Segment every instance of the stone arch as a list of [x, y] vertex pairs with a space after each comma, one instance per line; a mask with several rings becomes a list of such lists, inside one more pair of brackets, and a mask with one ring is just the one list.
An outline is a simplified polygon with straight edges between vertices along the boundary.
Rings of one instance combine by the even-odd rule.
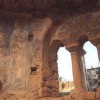
[[[79, 39], [79, 43], [82, 48], [84, 47], [82, 46], [84, 46], [86, 42], [90, 42], [93, 46], [95, 46], [99, 43], [99, 41], [97, 37], [99, 36], [97, 33], [96, 37], [94, 36], [95, 37], [92, 36], [92, 38], [91, 38], [91, 36], [90, 34], [85, 34], [85, 33], [81, 35], [80, 35]], [[87, 70], [86, 63], [85, 59], [86, 61], [84, 54], [82, 58], [83, 60], [82, 59], [83, 63], [83, 66], [82, 64], [83, 68], [83, 72], [84, 74], [83, 79], [85, 83], [86, 90], [89, 91], [89, 87], [87, 83], [88, 83], [87, 80]], [[95, 39], [96, 40], [93, 39], [92, 41], [92, 39], [93, 38], [96, 38]], [[96, 46], [97, 49], [98, 51], [98, 48]], [[85, 53], [86, 55], [86, 50]], [[98, 55], [99, 55], [99, 54], [98, 53]]]
[[87, 35], [86, 34], [82, 34], [79, 38], [79, 43], [83, 48], [84, 43], [88, 41], [89, 40]]
[[90, 38], [92, 39], [90, 40], [93, 45], [96, 46], [98, 53], [98, 57], [100, 62], [100, 35], [99, 34], [95, 34], [94, 38]]
[[51, 54], [49, 60], [51, 60], [56, 58], [58, 57], [54, 54], [57, 53], [57, 52], [59, 48], [59, 47], [63, 47], [65, 45], [59, 40], [54, 40], [50, 46], [49, 52], [53, 53]]
[[62, 42], [60, 40], [57, 40], [53, 41], [51, 45], [50, 45], [46, 55], [44, 59], [45, 63], [43, 67], [43, 72], [45, 75], [43, 77], [45, 81], [44, 80], [45, 87], [47, 88], [47, 92], [48, 90], [50, 94], [45, 95], [48, 96], [58, 96], [59, 90], [58, 74], [57, 61], [57, 52], [59, 48], [60, 47], [64, 46]]
[[[48, 30], [44, 37], [43, 38], [43, 45], [42, 54], [42, 58], [43, 62], [42, 60], [43, 64], [44, 67], [46, 60], [47, 60], [49, 60], [45, 58], [48, 56], [48, 52], [50, 45], [50, 44], [52, 40], [52, 38], [55, 33], [57, 29], [57, 27], [53, 25], [48, 29]], [[48, 62], [49, 61], [47, 61], [47, 62]]]
[[[43, 45], [42, 56], [43, 54], [42, 58], [43, 74], [43, 81], [42, 79], [43, 83], [43, 89], [42, 87], [43, 96], [58, 96], [58, 91], [59, 93], [58, 88], [59, 90], [59, 86], [58, 82], [59, 83], [57, 80], [58, 80], [57, 78], [58, 74], [57, 77], [55, 74], [56, 79], [56, 82], [53, 78], [52, 80], [52, 76], [54, 78], [52, 75], [52, 71], [51, 66], [53, 63], [53, 59], [54, 61], [54, 63], [56, 67], [52, 68], [57, 71], [57, 67], [55, 62], [57, 59], [57, 51], [59, 47], [63, 45], [61, 41], [59, 40], [54, 40], [53, 42], [52, 38], [56, 31], [58, 27], [53, 25], [49, 28], [49, 29], [47, 33], [45, 35], [43, 41]], [[57, 87], [54, 87], [55, 86]]]

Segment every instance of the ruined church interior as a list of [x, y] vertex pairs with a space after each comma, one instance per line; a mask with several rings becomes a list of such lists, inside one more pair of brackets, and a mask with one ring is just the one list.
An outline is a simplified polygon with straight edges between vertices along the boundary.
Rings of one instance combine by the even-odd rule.
[[[86, 52], [83, 48], [84, 44], [89, 40], [97, 49], [99, 62], [100, 60], [100, 0], [0, 0], [0, 100], [100, 100], [100, 69], [98, 73], [99, 75], [97, 85], [93, 91], [87, 89], [85, 79], [86, 77], [83, 58]], [[69, 51], [71, 55], [72, 65], [73, 79], [74, 89], [72, 89], [68, 95], [59, 96], [59, 92], [58, 69], [58, 65], [57, 61], [58, 59], [57, 52], [60, 47], [65, 47], [65, 49]], [[94, 57], [89, 60], [93, 61]]]

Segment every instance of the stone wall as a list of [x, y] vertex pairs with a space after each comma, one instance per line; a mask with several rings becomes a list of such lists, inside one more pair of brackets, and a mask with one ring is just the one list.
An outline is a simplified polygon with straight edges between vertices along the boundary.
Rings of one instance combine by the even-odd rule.
[[[23, 93], [24, 91], [27, 95], [28, 96], [31, 92], [33, 97], [37, 97], [42, 96], [42, 71], [41, 58], [42, 40], [44, 36], [44, 35], [50, 26], [52, 22], [49, 18], [45, 18], [43, 19], [31, 19], [27, 20], [23, 19], [14, 19], [16, 20], [10, 19], [1, 19], [0, 26], [0, 35], [1, 33], [0, 40], [0, 60], [1, 64], [0, 71], [0, 81], [2, 84], [2, 92], [6, 92], [5, 91], [10, 94], [15, 94], [19, 92]], [[35, 68], [37, 69], [35, 70], [31, 70]]]
[[53, 40], [57, 40], [57, 39], [61, 40], [64, 44], [69, 46], [70, 45], [77, 43], [81, 44], [79, 45], [84, 44], [80, 42], [84, 42], [84, 43], [87, 41], [82, 41], [82, 38], [80, 41], [81, 35], [82, 37], [87, 36], [88, 40], [90, 41], [94, 40], [94, 39], [99, 37], [100, 36], [99, 32], [100, 30], [99, 25], [100, 27], [100, 11], [96, 11], [98, 12], [88, 13], [84, 14], [77, 17], [76, 16], [72, 18], [64, 19], [63, 23], [60, 25], [59, 26], [58, 30], [56, 31], [54, 37], [53, 35]]
[[[44, 18], [31, 18], [27, 19], [17, 18], [6, 18], [0, 19], [0, 72], [1, 96], [0, 100], [32, 100], [36, 99], [43, 100], [65, 100], [74, 100], [99, 100], [100, 98], [99, 91], [95, 92], [85, 92], [83, 91], [79, 93], [78, 91], [75, 93], [65, 97], [59, 98], [42, 98], [45, 97], [59, 97], [58, 93], [59, 93], [58, 71], [57, 66], [57, 50], [62, 46], [66, 46], [66, 48], [74, 46], [77, 44], [82, 47], [84, 43], [88, 40], [92, 41], [94, 44], [94, 40], [97, 40], [99, 43], [100, 33], [100, 12], [98, 11], [99, 12], [90, 13], [81, 15], [81, 16], [69, 18], [65, 18], [63, 23], [59, 25], [56, 25], [55, 22], [48, 17]], [[80, 38], [80, 37], [86, 37], [81, 39]], [[80, 97], [78, 96], [81, 95]]]
[[11, 94], [5, 94], [7, 95], [4, 94], [0, 96], [0, 100], [100, 100], [100, 91], [96, 92], [82, 92], [74, 94], [68, 95], [69, 96], [57, 97], [49, 97], [37, 98], [33, 98], [33, 93], [29, 93], [28, 96], [25, 92], [24, 94], [20, 92], [22, 94], [17, 95], [19, 94], [15, 95]]

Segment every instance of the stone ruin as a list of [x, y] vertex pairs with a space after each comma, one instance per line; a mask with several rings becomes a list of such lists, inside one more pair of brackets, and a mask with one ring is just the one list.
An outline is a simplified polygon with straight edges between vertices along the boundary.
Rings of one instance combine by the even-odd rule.
[[[100, 0], [0, 0], [0, 100], [100, 100], [100, 87], [97, 88], [96, 91], [87, 91], [84, 80], [84, 73], [82, 59], [85, 53], [83, 46], [86, 41], [90, 41], [94, 45], [97, 47], [99, 60], [100, 58]], [[58, 80], [57, 57], [57, 51], [59, 47], [63, 47], [64, 45], [68, 51], [69, 50], [71, 54], [72, 60], [74, 83], [75, 89], [71, 91], [71, 93], [67, 96], [59, 97], [59, 84]]]

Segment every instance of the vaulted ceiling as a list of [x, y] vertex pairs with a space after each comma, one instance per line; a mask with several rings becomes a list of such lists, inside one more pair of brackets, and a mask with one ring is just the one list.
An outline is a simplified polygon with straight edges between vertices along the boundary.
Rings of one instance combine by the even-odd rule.
[[61, 12], [60, 13], [68, 12], [66, 11], [70, 12], [69, 11], [71, 12], [72, 10], [76, 10], [81, 12], [82, 11], [85, 9], [89, 10], [92, 9], [96, 8], [97, 6], [99, 9], [100, 7], [99, 7], [100, 3], [99, 4], [100, 0], [0, 0], [0, 10], [2, 9], [8, 11], [17, 12], [32, 13], [32, 14], [37, 13], [42, 14], [40, 13], [44, 14], [45, 12], [45, 14], [54, 13], [55, 15], [55, 11], [57, 13]]

